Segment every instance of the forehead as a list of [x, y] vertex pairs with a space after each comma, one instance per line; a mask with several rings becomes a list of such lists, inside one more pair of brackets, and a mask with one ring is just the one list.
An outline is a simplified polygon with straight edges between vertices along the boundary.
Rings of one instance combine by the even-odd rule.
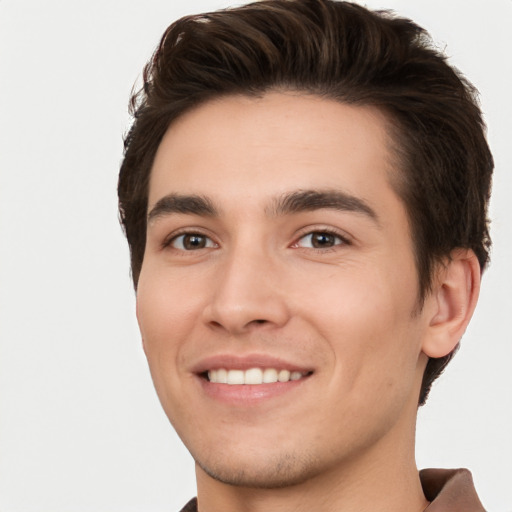
[[389, 185], [389, 175], [396, 173], [389, 141], [389, 127], [386, 117], [377, 108], [354, 106], [305, 94], [274, 92], [259, 98], [240, 96], [225, 97], [204, 104], [182, 116], [172, 124], [164, 136], [156, 154], [151, 174], [149, 194], [149, 209], [162, 197], [170, 193], [201, 194], [223, 203], [243, 197], [247, 206], [296, 190], [341, 190], [354, 196], [379, 203], [383, 192], [394, 194]]

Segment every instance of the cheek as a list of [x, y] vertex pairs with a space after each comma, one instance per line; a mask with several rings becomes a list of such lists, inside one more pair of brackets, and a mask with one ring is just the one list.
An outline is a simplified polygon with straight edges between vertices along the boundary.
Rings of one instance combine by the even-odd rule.
[[419, 353], [419, 331], [410, 312], [410, 308], [405, 306], [394, 296], [387, 292], [388, 288], [381, 283], [374, 281], [370, 291], [339, 298], [336, 309], [331, 308], [333, 322], [325, 315], [323, 325], [328, 327], [322, 331], [323, 337], [328, 341], [333, 363], [332, 377], [328, 383], [329, 395], [336, 405], [331, 413], [337, 416], [338, 422], [345, 422], [347, 418], [352, 418], [348, 424], [343, 423], [347, 429], [354, 427], [350, 425], [353, 421], [362, 432], [369, 425], [378, 425], [384, 429], [389, 427], [411, 401], [416, 391], [416, 372]]
[[179, 363], [183, 351], [184, 343], [197, 322], [193, 307], [175, 280], [171, 284], [168, 278], [164, 278], [161, 272], [153, 272], [151, 268], [143, 268], [140, 277], [137, 292], [137, 318], [143, 342], [144, 349], [153, 381], [159, 397], [165, 410], [169, 415], [169, 405], [173, 400], [169, 393], [173, 390], [177, 391], [181, 388], [180, 372], [182, 367]]
[[198, 307], [198, 295], [189, 281], [184, 282], [175, 276], [169, 276], [150, 267], [142, 268], [137, 291], [137, 317], [140, 329], [146, 348], [161, 351], [176, 345], [176, 341], [184, 338], [194, 324]]
[[137, 290], [137, 318], [151, 375], [157, 394], [166, 413], [172, 423], [175, 416], [180, 414], [180, 402], [179, 397], [184, 396], [186, 391], [183, 387], [183, 372], [182, 367], [179, 363], [183, 351], [184, 343], [195, 323], [192, 308], [175, 282], [170, 286], [168, 279], [164, 279], [161, 272], [152, 272], [150, 267], [143, 268], [140, 277]]
[[414, 368], [419, 351], [417, 322], [412, 315], [416, 298], [416, 287], [409, 284], [415, 275], [409, 276], [407, 271], [399, 276], [375, 267], [367, 266], [360, 270], [355, 267], [334, 273], [319, 286], [313, 280], [308, 286], [315, 289], [314, 293], [302, 294], [310, 298], [302, 305], [305, 318], [319, 331], [333, 355], [334, 363], [343, 369], [337, 373], [347, 387], [352, 387], [362, 380], [372, 379], [376, 385], [383, 385], [394, 380], [404, 368]]

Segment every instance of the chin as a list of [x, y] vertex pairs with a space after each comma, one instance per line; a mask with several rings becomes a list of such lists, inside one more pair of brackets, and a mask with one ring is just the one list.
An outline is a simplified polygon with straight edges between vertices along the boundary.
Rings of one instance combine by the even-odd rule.
[[315, 473], [315, 464], [313, 458], [306, 454], [280, 454], [261, 456], [252, 458], [248, 455], [239, 455], [230, 460], [203, 460], [195, 458], [197, 464], [208, 476], [222, 483], [238, 487], [275, 489], [297, 485], [313, 477]]

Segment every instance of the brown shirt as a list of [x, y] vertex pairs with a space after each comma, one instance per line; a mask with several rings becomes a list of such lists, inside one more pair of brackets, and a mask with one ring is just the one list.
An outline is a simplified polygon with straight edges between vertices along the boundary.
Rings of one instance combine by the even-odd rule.
[[[485, 512], [485, 511], [476, 493], [471, 474], [468, 470], [464, 469], [448, 470], [450, 469], [425, 469], [420, 472], [420, 477], [424, 493], [430, 504], [424, 512]], [[197, 507], [197, 499], [193, 498], [180, 512], [198, 512]]]
[[420, 478], [425, 496], [431, 503], [427, 508], [425, 512], [486, 512], [478, 497], [475, 489], [470, 471], [466, 469], [425, 469], [420, 471]]

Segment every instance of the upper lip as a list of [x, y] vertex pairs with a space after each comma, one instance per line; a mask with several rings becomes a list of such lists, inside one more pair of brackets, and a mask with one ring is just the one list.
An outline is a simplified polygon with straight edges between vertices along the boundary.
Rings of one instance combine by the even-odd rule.
[[244, 356], [229, 354], [219, 354], [202, 359], [192, 367], [192, 373], [201, 374], [213, 369], [218, 369], [222, 368], [227, 369], [247, 370], [253, 368], [266, 368], [285, 369], [291, 371], [312, 372], [313, 368], [307, 365], [294, 363], [281, 358], [262, 354], [252, 354]]

